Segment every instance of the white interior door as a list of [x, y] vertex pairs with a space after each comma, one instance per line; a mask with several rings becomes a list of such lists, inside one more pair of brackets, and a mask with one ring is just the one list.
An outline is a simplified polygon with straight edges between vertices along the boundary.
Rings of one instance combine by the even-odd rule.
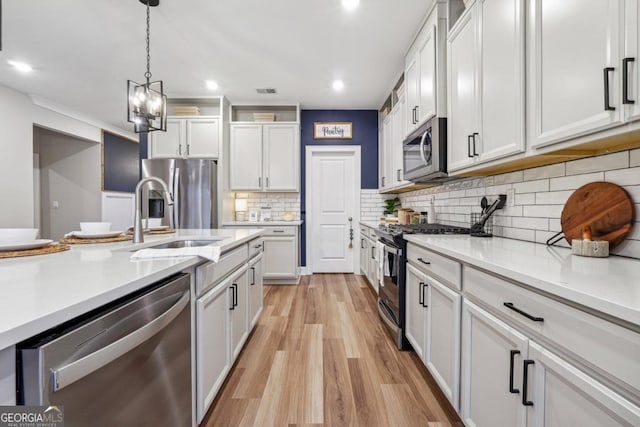
[[[360, 198], [360, 146], [336, 147], [326, 146], [324, 147], [307, 147], [307, 198], [307, 263], [312, 272], [356, 272], [354, 263], [359, 249], [356, 232], [359, 224]], [[350, 235], [350, 226], [349, 217], [351, 217], [354, 234], [353, 246], [349, 249]]]

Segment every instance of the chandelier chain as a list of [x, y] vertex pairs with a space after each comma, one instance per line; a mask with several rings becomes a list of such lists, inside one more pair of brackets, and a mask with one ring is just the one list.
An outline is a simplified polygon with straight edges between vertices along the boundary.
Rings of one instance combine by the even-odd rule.
[[150, 5], [149, 7], [150, 0], [145, 1], [147, 5], [146, 12], [146, 44], [147, 59], [146, 67], [147, 65], [145, 76], [148, 84], [152, 75], [150, 71]]

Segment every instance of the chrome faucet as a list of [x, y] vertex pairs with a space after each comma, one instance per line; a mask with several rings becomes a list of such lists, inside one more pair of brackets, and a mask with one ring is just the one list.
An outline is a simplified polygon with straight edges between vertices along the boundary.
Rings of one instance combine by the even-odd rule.
[[134, 220], [133, 243], [144, 243], [143, 230], [141, 218], [142, 215], [141, 210], [141, 205], [140, 201], [141, 197], [141, 189], [147, 182], [154, 181], [158, 183], [162, 186], [164, 199], [169, 206], [173, 205], [173, 197], [169, 191], [166, 183], [162, 179], [151, 176], [152, 177], [147, 177], [140, 180], [135, 189], [135, 213]]

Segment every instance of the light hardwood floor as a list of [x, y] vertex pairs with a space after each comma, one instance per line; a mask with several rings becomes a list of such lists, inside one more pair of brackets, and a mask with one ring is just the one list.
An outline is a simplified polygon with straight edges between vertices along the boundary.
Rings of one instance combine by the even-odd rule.
[[377, 426], [426, 426], [431, 427], [462, 426], [461, 422], [440, 391], [414, 352], [399, 352], [378, 318], [375, 295], [362, 277], [349, 274], [317, 274], [303, 277], [300, 286], [265, 286], [264, 310], [255, 329], [202, 425], [209, 427], [228, 426]]

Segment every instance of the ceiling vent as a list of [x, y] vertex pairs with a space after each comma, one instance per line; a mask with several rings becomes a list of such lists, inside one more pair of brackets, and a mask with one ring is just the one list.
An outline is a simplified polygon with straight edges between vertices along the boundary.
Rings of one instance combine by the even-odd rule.
[[258, 94], [277, 94], [277, 90], [274, 88], [258, 88], [256, 90]]

